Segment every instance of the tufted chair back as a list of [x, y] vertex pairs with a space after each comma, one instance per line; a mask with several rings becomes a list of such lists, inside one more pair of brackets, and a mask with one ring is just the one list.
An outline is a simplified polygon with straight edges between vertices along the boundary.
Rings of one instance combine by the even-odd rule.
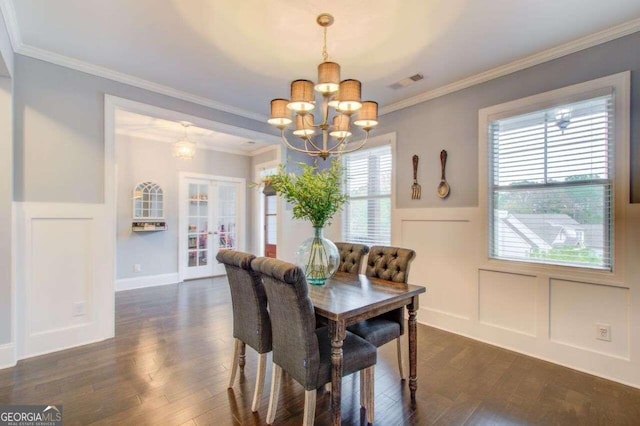
[[385, 246], [373, 246], [370, 250], [367, 262], [366, 272], [366, 276], [378, 278], [389, 281], [400, 283], [407, 283], [411, 263], [415, 257], [415, 251], [410, 249]]
[[340, 263], [338, 271], [353, 274], [360, 274], [362, 263], [364, 257], [369, 251], [369, 247], [365, 245], [342, 242], [336, 242], [335, 244], [339, 251]]
[[273, 362], [280, 366], [308, 390], [318, 388], [318, 375], [320, 359], [318, 341], [315, 331], [316, 326], [314, 308], [308, 294], [308, 286], [302, 270], [298, 266], [276, 259], [259, 257], [252, 261], [253, 269], [262, 274], [264, 284], [268, 299], [273, 333]]
[[271, 324], [267, 307], [267, 298], [260, 275], [251, 268], [251, 262], [255, 257], [254, 255], [233, 250], [220, 250], [216, 256], [217, 260], [225, 265], [232, 298], [233, 324], [233, 336], [255, 349], [259, 354], [270, 352], [272, 344]]

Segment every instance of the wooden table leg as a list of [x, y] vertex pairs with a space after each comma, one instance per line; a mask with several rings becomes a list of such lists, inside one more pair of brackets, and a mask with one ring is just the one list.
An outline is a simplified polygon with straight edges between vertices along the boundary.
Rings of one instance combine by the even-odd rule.
[[415, 396], [417, 388], [417, 331], [416, 316], [419, 305], [419, 296], [414, 296], [411, 303], [408, 306], [408, 313], [409, 317], [408, 321], [409, 347], [409, 359], [410, 363], [409, 372], [409, 387], [412, 401], [415, 401]]
[[346, 327], [344, 321], [329, 321], [329, 331], [331, 339], [331, 355], [332, 367], [331, 380], [332, 386], [331, 395], [332, 425], [341, 425], [341, 384], [343, 368], [343, 342], [346, 336]]

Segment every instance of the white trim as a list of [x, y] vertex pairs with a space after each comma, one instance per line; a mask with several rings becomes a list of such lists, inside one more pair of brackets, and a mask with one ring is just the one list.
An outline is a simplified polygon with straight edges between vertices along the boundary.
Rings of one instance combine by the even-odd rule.
[[626, 71], [597, 79], [577, 84], [516, 100], [481, 109], [479, 113], [478, 127], [479, 141], [478, 157], [479, 165], [478, 169], [479, 205], [481, 219], [486, 225], [488, 204], [487, 195], [487, 175], [488, 123], [495, 118], [511, 111], [519, 111], [541, 109], [551, 104], [603, 88], [610, 87], [615, 90], [614, 102], [615, 120], [614, 126], [615, 138], [615, 175], [614, 226], [613, 257], [614, 267], [613, 272], [592, 270], [581, 268], [553, 265], [533, 264], [492, 259], [487, 258], [488, 236], [487, 226], [481, 226], [481, 239], [484, 251], [480, 269], [498, 269], [505, 272], [542, 275], [549, 275], [559, 279], [566, 277], [570, 280], [582, 280], [617, 286], [625, 286], [626, 259], [625, 224], [626, 209], [629, 198], [629, 145], [630, 131], [629, 127], [630, 107], [630, 72]]
[[6, 368], [12, 367], [16, 365], [17, 360], [15, 350], [15, 346], [12, 342], [7, 344], [0, 345], [0, 370]]
[[13, 50], [17, 52], [18, 48], [23, 45], [19, 28], [16, 14], [14, 6], [13, 1], [9, 0], [1, 0], [0, 5], [0, 10], [2, 13]]
[[626, 36], [636, 32], [640, 31], [640, 18], [627, 22], [572, 41], [489, 70], [437, 88], [383, 107], [379, 111], [380, 116], [459, 91], [533, 66], [546, 62]]
[[179, 283], [181, 282], [177, 273], [170, 273], [166, 274], [162, 274], [138, 277], [121, 279], [116, 280], [115, 287], [115, 292], [144, 288], [168, 285]]

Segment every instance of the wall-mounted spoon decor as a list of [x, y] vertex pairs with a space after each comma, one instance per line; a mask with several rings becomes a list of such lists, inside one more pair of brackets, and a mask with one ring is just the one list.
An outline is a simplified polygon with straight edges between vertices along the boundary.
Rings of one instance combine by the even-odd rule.
[[441, 172], [441, 180], [437, 188], [437, 195], [441, 198], [445, 198], [449, 195], [450, 187], [446, 180], [445, 174], [445, 170], [447, 158], [447, 150], [442, 150], [440, 154]]

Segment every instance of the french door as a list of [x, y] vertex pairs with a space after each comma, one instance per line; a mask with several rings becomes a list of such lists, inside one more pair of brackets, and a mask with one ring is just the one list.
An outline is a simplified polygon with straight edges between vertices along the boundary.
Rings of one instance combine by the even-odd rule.
[[224, 266], [215, 260], [219, 250], [226, 249], [236, 249], [243, 250], [245, 234], [244, 222], [245, 179], [189, 174], [181, 174], [180, 183], [181, 208], [180, 213], [180, 241], [179, 245], [180, 267], [180, 280], [194, 279], [225, 274]]

